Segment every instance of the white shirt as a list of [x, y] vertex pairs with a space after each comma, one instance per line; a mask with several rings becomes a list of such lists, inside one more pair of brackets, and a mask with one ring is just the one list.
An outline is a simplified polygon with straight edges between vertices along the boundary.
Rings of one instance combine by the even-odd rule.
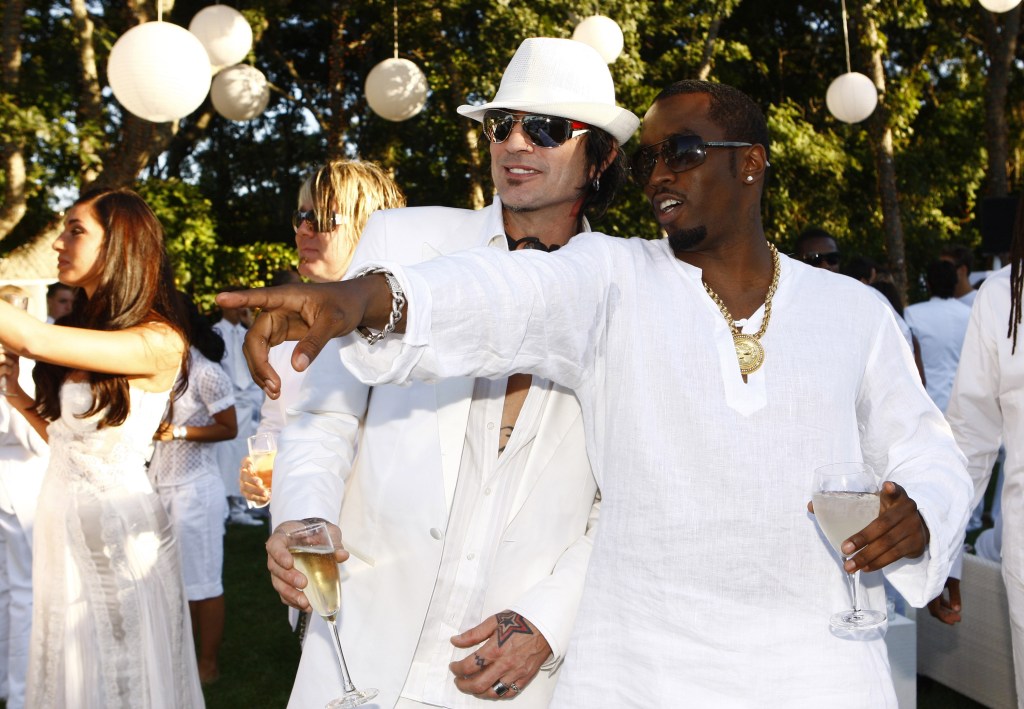
[[[588, 449], [602, 492], [601, 524], [591, 558], [582, 604], [552, 707], [673, 706], [682, 698], [691, 706], [896, 707], [885, 646], [880, 636], [852, 642], [829, 633], [828, 617], [851, 604], [841, 566], [806, 509], [814, 467], [830, 462], [865, 460], [904, 488], [917, 503], [931, 533], [926, 554], [890, 565], [883, 573], [910, 604], [922, 606], [939, 593], [969, 515], [970, 484], [946, 422], [922, 389], [911, 355], [885, 307], [853, 280], [782, 257], [781, 276], [764, 345], [765, 365], [742, 382], [729, 327], [701, 285], [701, 271], [676, 259], [666, 243], [583, 234], [555, 254], [502, 254], [482, 248], [407, 268], [388, 263], [410, 296], [404, 346], [373, 355], [356, 339], [342, 354], [349, 369], [368, 382], [466, 375], [501, 376], [510, 371], [528, 371], [574, 389], [582, 405]], [[877, 573], [864, 576], [866, 607], [885, 608], [881, 577]], [[757, 331], [763, 307], [743, 326], [746, 333]]]
[[449, 638], [475, 626], [494, 609], [484, 608], [484, 596], [496, 547], [500, 543], [514, 493], [517, 489], [538, 430], [544, 400], [551, 386], [542, 380], [533, 382], [505, 450], [498, 456], [500, 429], [508, 379], [478, 379], [475, 383], [457, 486], [436, 583], [402, 697], [445, 707], [475, 706], [472, 699], [455, 688], [448, 665], [465, 657], [471, 651], [453, 647]]
[[908, 306], [904, 311], [904, 318], [919, 341], [927, 391], [941, 412], [946, 410], [971, 310], [956, 298], [943, 298], [933, 297], [927, 301]]

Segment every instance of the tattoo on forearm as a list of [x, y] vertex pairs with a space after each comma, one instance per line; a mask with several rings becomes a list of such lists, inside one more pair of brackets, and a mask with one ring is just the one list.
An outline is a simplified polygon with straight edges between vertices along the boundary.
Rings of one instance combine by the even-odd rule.
[[519, 633], [532, 635], [533, 631], [522, 616], [516, 613], [509, 611], [505, 611], [495, 615], [498, 624], [497, 633], [497, 639], [499, 647], [512, 637], [513, 634]]

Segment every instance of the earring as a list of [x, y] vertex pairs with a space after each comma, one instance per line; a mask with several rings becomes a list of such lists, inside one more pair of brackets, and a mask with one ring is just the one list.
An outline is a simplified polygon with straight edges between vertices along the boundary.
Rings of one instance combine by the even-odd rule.
[[599, 178], [595, 178], [592, 182], [592, 189], [594, 192], [598, 192], [600, 188], [600, 182]]
[[755, 178], [751, 175], [747, 175], [745, 179], [746, 182], [748, 183], [752, 183], [754, 179]]

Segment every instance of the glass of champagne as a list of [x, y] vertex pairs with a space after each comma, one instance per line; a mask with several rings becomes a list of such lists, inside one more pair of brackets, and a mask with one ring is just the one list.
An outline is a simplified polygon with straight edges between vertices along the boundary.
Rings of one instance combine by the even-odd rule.
[[312, 607], [329, 625], [332, 632], [339, 661], [344, 693], [342, 696], [329, 702], [324, 709], [339, 709], [359, 706], [373, 699], [378, 693], [377, 689], [357, 690], [350, 677], [345, 660], [336, 623], [339, 610], [341, 592], [338, 565], [334, 558], [335, 548], [326, 523], [320, 520], [285, 534], [289, 551], [293, 556], [296, 568], [307, 578], [307, 586], [303, 590]]
[[247, 438], [248, 447], [253, 473], [259, 477], [268, 495], [271, 491], [273, 468], [277, 450], [276, 439], [273, 433], [263, 431]]
[[[3, 293], [0, 297], [5, 301], [13, 306], [22, 310], [28, 310], [28, 296], [10, 293]], [[0, 395], [7, 396], [8, 392], [6, 376], [0, 378]], [[3, 353], [3, 346], [0, 344], [0, 353]]]
[[[820, 529], [844, 562], [856, 554], [859, 550], [849, 555], [842, 554], [841, 546], [844, 541], [864, 528], [878, 517], [880, 510], [880, 485], [871, 467], [863, 463], [836, 463], [820, 467], [814, 470], [812, 497], [814, 515]], [[860, 630], [874, 628], [885, 622], [887, 617], [886, 613], [874, 610], [860, 608], [858, 596], [860, 570], [851, 575], [844, 571], [850, 586], [853, 608], [831, 615], [830, 622], [833, 628]]]

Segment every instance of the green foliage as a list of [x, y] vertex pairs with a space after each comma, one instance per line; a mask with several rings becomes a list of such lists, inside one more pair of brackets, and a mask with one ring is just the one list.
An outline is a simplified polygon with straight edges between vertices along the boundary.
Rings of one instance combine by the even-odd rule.
[[[366, 104], [362, 86], [371, 68], [395, 53], [394, 4], [385, 0], [242, 0], [235, 5], [253, 25], [256, 42], [247, 60], [265, 73], [274, 88], [267, 112], [246, 124], [228, 121], [204, 107], [178, 124], [169, 150], [151, 160], [139, 176], [167, 228], [181, 283], [208, 306], [212, 293], [228, 284], [260, 284], [269, 272], [291, 261], [290, 213], [301, 178], [329, 155], [340, 154], [379, 161], [396, 176], [412, 204], [470, 205], [477, 187], [490, 194], [487, 149], [475, 125], [455, 113], [460, 104], [486, 101], [495, 93], [504, 67], [522, 38], [540, 34], [568, 38], [582, 17], [599, 12], [615, 19], [625, 32], [625, 49], [612, 68], [619, 102], [641, 116], [663, 86], [706, 70], [711, 80], [729, 82], [750, 94], [765, 109], [773, 135], [773, 164], [765, 195], [766, 231], [785, 249], [804, 226], [820, 225], [837, 233], [845, 252], [887, 258], [874, 145], [864, 124], [848, 126], [830, 116], [823, 100], [830, 81], [847, 70], [840, 10], [835, 0], [774, 1], [708, 0], [589, 0], [573, 5], [560, 0], [404, 0], [399, 4], [398, 51], [424, 70], [431, 90], [423, 113], [395, 124], [377, 117]], [[853, 69], [865, 72], [868, 43], [855, 41], [865, 29], [856, 22], [858, 11], [874, 19], [884, 60], [886, 90], [882, 102], [890, 125], [910, 277], [945, 242], [981, 243], [975, 214], [986, 183], [984, 86], [987, 69], [980, 10], [973, 0], [850, 0]], [[1, 245], [5, 251], [28, 239], [46, 222], [55, 205], [78, 188], [88, 157], [79, 147], [87, 137], [109, 144], [125, 139], [121, 112], [107, 91], [100, 123], [86, 121], [79, 109], [83, 88], [74, 23], [65, 2], [25, 0], [20, 86], [0, 88], [0, 143], [25, 142], [30, 194], [29, 213]], [[610, 233], [651, 238], [659, 234], [641, 191], [629, 185], [597, 228]], [[89, 1], [101, 85], [110, 46], [132, 21], [120, 0]], [[1018, 71], [1011, 77], [1008, 106], [1011, 190], [1024, 175], [1024, 81]], [[177, 0], [167, 20], [186, 26], [208, 0]], [[469, 152], [475, 132], [478, 153]]]

